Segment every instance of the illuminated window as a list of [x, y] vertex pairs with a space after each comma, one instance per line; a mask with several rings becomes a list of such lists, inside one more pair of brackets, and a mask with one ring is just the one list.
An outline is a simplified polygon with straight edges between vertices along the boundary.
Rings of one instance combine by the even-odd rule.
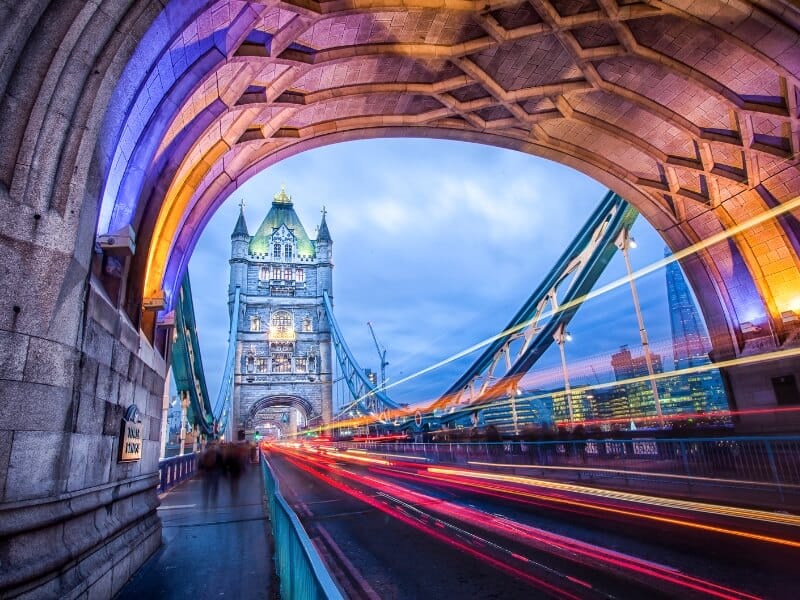
[[271, 315], [270, 332], [270, 339], [277, 340], [293, 340], [295, 336], [294, 331], [294, 323], [292, 314], [286, 311], [276, 311]]
[[258, 373], [266, 373], [268, 369], [268, 358], [260, 357], [255, 359], [255, 368]]
[[302, 323], [302, 331], [305, 332], [312, 332], [312, 322], [310, 317], [304, 317]]
[[283, 353], [272, 354], [272, 373], [291, 373], [291, 355]]
[[307, 373], [307, 359], [304, 357], [296, 357], [295, 360], [295, 371], [298, 373]]
[[284, 247], [284, 251], [286, 260], [291, 260], [293, 257], [293, 250], [292, 245], [287, 243]]
[[269, 278], [269, 267], [263, 266], [260, 268], [259, 275], [259, 280], [264, 281], [268, 280]]
[[281, 245], [280, 243], [276, 243], [274, 244], [273, 245], [273, 257], [277, 259], [281, 258]]
[[288, 269], [284, 269], [283, 278], [283, 279], [288, 281], [292, 279], [292, 275], [293, 273], [292, 269], [286, 268]]
[[281, 271], [280, 267], [274, 266], [272, 268], [272, 279], [280, 279], [281, 275]]
[[295, 281], [300, 282], [305, 282], [305, 271], [302, 269], [296, 269], [295, 274]]
[[257, 332], [261, 330], [261, 321], [259, 315], [255, 315], [250, 317], [250, 332]]

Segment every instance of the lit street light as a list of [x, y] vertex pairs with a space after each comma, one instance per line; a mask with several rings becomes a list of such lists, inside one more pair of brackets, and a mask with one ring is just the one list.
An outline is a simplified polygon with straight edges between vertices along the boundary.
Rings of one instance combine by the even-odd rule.
[[571, 341], [572, 337], [570, 333], [565, 330], [565, 323], [560, 323], [553, 337], [559, 348], [560, 352], [562, 369], [564, 381], [565, 394], [565, 398], [568, 410], [569, 421], [572, 426], [574, 418], [572, 403], [569, 379], [566, 361], [564, 345], [566, 341]]

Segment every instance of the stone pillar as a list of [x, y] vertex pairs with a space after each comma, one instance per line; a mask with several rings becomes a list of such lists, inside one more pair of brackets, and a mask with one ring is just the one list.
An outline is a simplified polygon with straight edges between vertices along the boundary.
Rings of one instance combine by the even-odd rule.
[[190, 401], [189, 402], [188, 392], [182, 390], [181, 395], [181, 405], [182, 409], [181, 420], [181, 426], [179, 435], [180, 439], [180, 444], [179, 455], [183, 455], [185, 451], [186, 430], [187, 418], [187, 413]]
[[164, 384], [164, 392], [162, 398], [162, 413], [161, 430], [160, 453], [160, 458], [165, 458], [166, 444], [169, 436], [168, 417], [168, 413], [170, 405], [170, 391], [171, 367], [168, 367], [167, 373]]
[[289, 410], [289, 422], [288, 427], [290, 435], [295, 435], [298, 431], [298, 413], [296, 408], [292, 407]]
[[321, 396], [321, 410], [322, 420], [325, 425], [332, 423], [333, 413], [333, 393], [332, 378], [333, 374], [332, 353], [332, 347], [330, 333], [322, 337], [320, 344], [320, 374]]

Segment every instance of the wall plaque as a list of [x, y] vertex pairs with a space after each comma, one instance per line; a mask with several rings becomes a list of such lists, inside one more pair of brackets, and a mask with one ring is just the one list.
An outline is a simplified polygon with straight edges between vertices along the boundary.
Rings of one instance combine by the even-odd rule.
[[121, 424], [120, 445], [120, 455], [119, 462], [133, 462], [141, 459], [142, 443], [142, 432], [141, 417], [138, 409], [134, 403], [127, 408]]

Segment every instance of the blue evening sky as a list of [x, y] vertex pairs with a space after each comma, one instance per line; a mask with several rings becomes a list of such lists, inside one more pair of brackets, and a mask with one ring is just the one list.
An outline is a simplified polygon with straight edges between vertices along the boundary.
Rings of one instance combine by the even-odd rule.
[[[490, 336], [502, 329], [545, 275], [607, 191], [602, 185], [570, 168], [526, 154], [468, 143], [415, 139], [390, 139], [350, 142], [309, 151], [270, 167], [241, 186], [214, 215], [200, 238], [189, 265], [203, 360], [211, 393], [214, 397], [222, 374], [228, 331], [227, 294], [231, 233], [237, 217], [239, 199], [245, 198], [248, 229], [252, 236], [267, 213], [273, 196], [284, 182], [302, 222], [313, 239], [325, 205], [333, 244], [335, 314], [351, 349], [362, 366], [378, 370], [379, 362], [366, 322], [371, 320], [380, 342], [387, 347], [388, 382], [407, 377]], [[639, 354], [639, 335], [628, 285], [584, 303], [569, 327], [574, 339], [566, 348], [571, 380], [610, 380], [610, 355], [626, 343]], [[664, 269], [637, 282], [652, 348], [671, 366], [670, 335]], [[476, 354], [391, 389], [389, 394], [399, 402], [424, 402], [436, 398], [465, 370]], [[663, 258], [664, 242], [641, 216], [632, 230], [639, 247], [630, 252], [634, 270]], [[559, 353], [554, 345], [534, 368], [537, 385], [561, 385]], [[626, 273], [618, 252], [598, 284], [615, 280]]]

